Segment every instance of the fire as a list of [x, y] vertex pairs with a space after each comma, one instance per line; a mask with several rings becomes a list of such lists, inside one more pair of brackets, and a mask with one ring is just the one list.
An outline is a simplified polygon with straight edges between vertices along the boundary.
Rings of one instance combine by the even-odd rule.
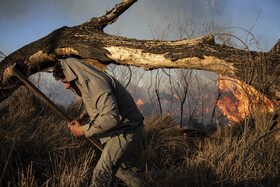
[[258, 105], [263, 103], [264, 107], [262, 107], [263, 112], [267, 111], [268, 112], [273, 112], [274, 108], [273, 103], [267, 98], [251, 86], [247, 85], [242, 82], [238, 80], [222, 76], [223, 75], [218, 75], [218, 89], [223, 92], [217, 104], [218, 107], [221, 111], [227, 118], [230, 122], [232, 124], [241, 122], [245, 117], [250, 116], [250, 109], [254, 109]]
[[212, 0], [208, 1], [208, 4], [205, 8], [205, 9], [214, 8], [215, 4], [215, 0]]
[[209, 112], [209, 107], [207, 106], [205, 110], [205, 113], [208, 114]]
[[215, 0], [211, 0], [211, 4], [212, 8], [213, 8], [215, 4]]
[[166, 99], [165, 98], [162, 102], [165, 104], [167, 104], [169, 101]]
[[141, 113], [143, 112], [144, 108], [144, 104], [145, 104], [143, 100], [140, 99], [140, 96], [136, 104]]
[[178, 101], [179, 99], [179, 97], [175, 94], [172, 96], [177, 99]]

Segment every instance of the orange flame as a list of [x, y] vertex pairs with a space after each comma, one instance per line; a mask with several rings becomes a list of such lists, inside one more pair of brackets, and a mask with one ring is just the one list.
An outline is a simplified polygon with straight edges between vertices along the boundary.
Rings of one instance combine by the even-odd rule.
[[215, 0], [211, 0], [211, 4], [212, 8], [213, 8], [215, 4]]
[[167, 104], [169, 101], [166, 99], [164, 99], [163, 102], [165, 104]]
[[245, 119], [245, 117], [250, 116], [249, 109], [254, 109], [258, 105], [263, 104], [262, 112], [274, 112], [274, 105], [269, 99], [252, 87], [238, 80], [222, 76], [223, 75], [218, 75], [218, 89], [222, 90], [222, 94], [217, 104], [217, 105], [223, 114], [227, 117], [231, 124], [238, 123]]
[[[215, 4], [215, 0], [211, 0], [207, 2], [209, 3], [205, 8], [205, 9], [214, 8]], [[210, 4], [210, 5], [209, 6], [209, 4]]]
[[136, 104], [141, 113], [143, 112], [144, 108], [144, 103], [145, 105], [144, 101], [139, 98]]
[[205, 110], [205, 113], [208, 114], [209, 112], [209, 106], [207, 106]]
[[177, 99], [178, 101], [179, 99], [179, 97], [175, 94], [172, 96]]

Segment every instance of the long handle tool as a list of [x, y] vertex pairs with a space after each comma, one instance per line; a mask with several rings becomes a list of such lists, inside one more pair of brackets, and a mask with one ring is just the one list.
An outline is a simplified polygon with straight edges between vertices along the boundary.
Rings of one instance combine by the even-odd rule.
[[[31, 82], [18, 70], [15, 67], [11, 68], [11, 72], [16, 76], [27, 86], [41, 98], [53, 109], [62, 117], [68, 122], [69, 122], [73, 121], [55, 104], [47, 97]], [[87, 139], [93, 144], [101, 151], [103, 150], [103, 149], [99, 142], [98, 142], [94, 139], [88, 137]]]

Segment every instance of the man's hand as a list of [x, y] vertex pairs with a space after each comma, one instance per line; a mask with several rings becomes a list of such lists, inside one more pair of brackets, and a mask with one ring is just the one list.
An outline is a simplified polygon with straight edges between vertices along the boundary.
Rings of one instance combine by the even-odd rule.
[[85, 133], [84, 129], [76, 119], [75, 118], [72, 122], [68, 123], [68, 129], [69, 127], [72, 133], [75, 137], [80, 137], [84, 135], [85, 135]]

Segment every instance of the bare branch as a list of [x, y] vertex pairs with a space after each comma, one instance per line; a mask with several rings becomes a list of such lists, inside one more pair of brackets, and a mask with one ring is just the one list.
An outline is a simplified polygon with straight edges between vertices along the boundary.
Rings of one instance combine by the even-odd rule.
[[98, 18], [93, 18], [88, 22], [84, 24], [90, 24], [92, 23], [96, 25], [97, 22], [99, 26], [100, 31], [101, 30], [102, 30], [109, 24], [110, 24], [114, 23], [123, 12], [124, 12], [138, 0], [123, 0], [123, 2], [119, 4], [116, 5], [113, 9], [109, 11], [104, 15]]

